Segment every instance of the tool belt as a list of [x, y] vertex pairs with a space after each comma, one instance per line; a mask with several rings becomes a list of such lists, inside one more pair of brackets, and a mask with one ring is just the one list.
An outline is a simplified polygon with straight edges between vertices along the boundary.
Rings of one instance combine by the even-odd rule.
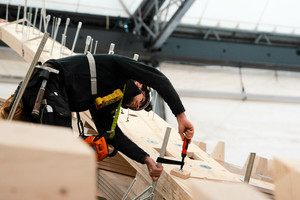
[[[71, 111], [69, 107], [67, 95], [63, 85], [60, 80], [58, 74], [51, 73], [48, 80], [44, 95], [43, 102], [40, 108], [40, 113], [38, 117], [32, 116], [31, 113], [34, 107], [35, 102], [40, 88], [43, 80], [40, 75], [44, 69], [35, 68], [31, 78], [27, 86], [22, 98], [24, 107], [23, 111], [30, 115], [30, 121], [36, 123], [69, 127], [71, 127]], [[48, 63], [46, 63], [43, 65], [55, 69], [55, 66]]]

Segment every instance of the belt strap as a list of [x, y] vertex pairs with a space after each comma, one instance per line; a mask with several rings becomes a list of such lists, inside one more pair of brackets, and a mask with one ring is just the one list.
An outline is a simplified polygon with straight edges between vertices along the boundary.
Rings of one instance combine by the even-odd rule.
[[87, 56], [89, 64], [90, 72], [91, 87], [91, 91], [92, 95], [96, 95], [97, 93], [97, 82], [96, 65], [95, 60], [92, 54], [88, 51], [87, 52]]
[[[117, 123], [120, 112], [120, 110], [123, 100], [124, 96], [123, 96], [118, 105], [117, 109], [115, 113], [114, 119], [112, 124], [111, 129], [110, 131], [106, 131], [109, 133], [109, 138], [112, 139], [114, 138], [115, 134], [115, 130]], [[123, 90], [123, 94], [125, 94], [126, 85], [125, 83]]]

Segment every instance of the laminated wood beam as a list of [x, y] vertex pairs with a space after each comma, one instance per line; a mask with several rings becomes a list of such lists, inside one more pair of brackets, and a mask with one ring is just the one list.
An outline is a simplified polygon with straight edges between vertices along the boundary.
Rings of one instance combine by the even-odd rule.
[[275, 182], [274, 180], [275, 186], [275, 191], [274, 189], [275, 199], [278, 200], [283, 200], [287, 199], [292, 200], [300, 199], [300, 192], [299, 188], [300, 180], [300, 169], [299, 171], [300, 162], [299, 160], [290, 158], [275, 158], [274, 161], [274, 173], [273, 171]]
[[70, 129], [43, 125], [45, 126], [14, 122], [0, 121], [0, 152], [2, 152], [0, 158], [1, 163], [0, 168], [0, 187], [1, 199], [22, 199], [26, 200], [37, 199], [72, 199], [76, 200], [87, 199], [94, 200], [96, 192], [96, 159], [92, 150], [80, 140], [74, 137]]

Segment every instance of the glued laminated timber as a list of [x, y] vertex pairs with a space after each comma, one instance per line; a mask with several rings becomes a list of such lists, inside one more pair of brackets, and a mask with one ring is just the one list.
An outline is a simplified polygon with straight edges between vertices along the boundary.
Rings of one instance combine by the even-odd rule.
[[[153, 199], [176, 199], [180, 200], [193, 199], [200, 199], [197, 197], [202, 197], [205, 199], [248, 199], [253, 196], [257, 199], [268, 199], [249, 185], [242, 184], [241, 178], [227, 170], [206, 153], [199, 148], [196, 144], [190, 144], [188, 151], [188, 155], [185, 161], [184, 170], [191, 172], [191, 178], [184, 180], [169, 173], [176, 166], [172, 165], [164, 165], [164, 170], [158, 182]], [[98, 163], [99, 173], [99, 196], [103, 196], [107, 199], [121, 199], [129, 185], [131, 180], [135, 177], [137, 181], [127, 199], [131, 199], [153, 183], [148, 174], [147, 167], [132, 160], [119, 152], [118, 155], [112, 158], [108, 158], [103, 161]], [[129, 111], [129, 117], [127, 110], [123, 110], [118, 122], [119, 126], [128, 137], [147, 152], [154, 160], [158, 157], [166, 129], [170, 125], [154, 113], [142, 111], [137, 112]], [[18, 28], [16, 31], [16, 21], [9, 23], [0, 23], [0, 38], [28, 62], [31, 62], [42, 37], [38, 30], [31, 32], [31, 28], [24, 27], [24, 32], [22, 33], [22, 25], [18, 24]], [[166, 151], [165, 158], [181, 161], [181, 157], [182, 142], [176, 129], [172, 128]], [[50, 53], [53, 40], [49, 38], [41, 56], [39, 61], [44, 62], [51, 58], [58, 58], [70, 55], [71, 52], [66, 47], [63, 55], [59, 54], [61, 46], [57, 41], [55, 43], [52, 57]], [[84, 112], [80, 115], [85, 122], [85, 126], [95, 132], [96, 128], [88, 112]], [[269, 187], [258, 183], [257, 187], [267, 187], [271, 190], [273, 189]], [[216, 191], [223, 191], [216, 196]]]

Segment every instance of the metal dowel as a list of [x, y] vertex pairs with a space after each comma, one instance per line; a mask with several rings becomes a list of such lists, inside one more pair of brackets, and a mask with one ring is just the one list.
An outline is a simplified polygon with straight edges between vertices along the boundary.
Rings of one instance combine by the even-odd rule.
[[16, 27], [16, 32], [18, 27], [18, 23], [20, 12], [21, 6], [19, 5], [18, 5], [17, 18], [16, 22], [17, 20]]
[[54, 34], [54, 30], [56, 25], [57, 20], [56, 22], [57, 19], [54, 15], [53, 19], [52, 24], [51, 37], [53, 38]]
[[14, 115], [16, 111], [16, 109], [21, 99], [29, 81], [35, 67], [35, 66], [37, 63], [43, 50], [49, 35], [48, 33], [45, 33], [43, 37], [35, 55], [30, 66], [28, 71], [17, 95], [13, 105], [12, 104], [12, 109], [11, 109], [7, 120], [10, 121], [12, 120]]
[[88, 50], [88, 48], [90, 44], [91, 40], [91, 36], [87, 36], [85, 44], [84, 54], [86, 54]]
[[67, 30], [70, 22], [70, 18], [67, 18], [65, 26], [64, 33], [62, 34], [66, 35], [67, 34]]
[[147, 192], [147, 191], [152, 189], [152, 188], [151, 184], [150, 186], [146, 188], [143, 192], [138, 195], [133, 199], [131, 200], [136, 200]]
[[56, 41], [57, 34], [61, 20], [61, 18], [57, 18], [55, 28], [53, 41], [50, 53], [50, 56], [52, 56], [54, 45]]
[[93, 44], [93, 39], [92, 37], [90, 44], [90, 50], [88, 51], [92, 52]]
[[153, 110], [153, 114], [152, 119], [153, 121], [154, 117], [156, 106], [158, 94], [156, 90], [155, 94], [154, 103]]
[[73, 43], [71, 52], [71, 56], [73, 54], [77, 40], [79, 32], [81, 28], [82, 24], [82, 22], [79, 22], [78, 25], [77, 29]]
[[47, 15], [46, 18], [46, 24], [44, 32], [47, 33], [48, 26], [51, 19], [51, 15]]
[[134, 179], [129, 187], [123, 197], [122, 200], [125, 200], [129, 194], [132, 189], [134, 184], [135, 184], [136, 180], [136, 178], [134, 178]]
[[8, 10], [9, 2], [7, 2], [6, 9], [6, 23], [8, 23]]
[[41, 9], [40, 16], [39, 30], [39, 34], [40, 36], [42, 26], [43, 16], [43, 9]]
[[98, 46], [98, 40], [96, 40], [93, 54], [96, 54], [97, 44]]
[[244, 178], [244, 182], [249, 183], [249, 182], [251, 175], [252, 171], [255, 158], [256, 154], [257, 153], [251, 153], [250, 156], [246, 171], [245, 177]]
[[23, 35], [24, 27], [26, 19], [27, 5], [26, 3], [25, 3], [23, 15], [22, 29], [22, 33]]
[[115, 45], [116, 44], [112, 43], [111, 42], [108, 54], [114, 54], [114, 49]]
[[64, 34], [62, 34], [62, 39], [60, 51], [60, 58], [61, 56], [64, 52], [64, 48], [66, 40], [66, 35]]
[[[159, 157], [162, 158], [164, 158], [164, 156], [166, 152], [167, 145], [169, 140], [169, 137], [171, 132], [171, 128], [169, 127], [167, 127], [166, 131], [162, 145], [160, 152], [160, 153]], [[153, 181], [152, 184], [152, 189], [150, 193], [150, 194], [153, 193], [154, 193], [154, 191], [157, 185], [157, 181]], [[157, 165], [157, 166], [159, 169], [162, 165], [163, 164], [158, 162]], [[151, 199], [154, 197], [152, 196], [150, 199]]]
[[35, 11], [35, 13], [33, 25], [32, 33], [34, 33], [35, 28], [36, 24], [36, 22], [38, 11], [40, 9], [36, 8]]

